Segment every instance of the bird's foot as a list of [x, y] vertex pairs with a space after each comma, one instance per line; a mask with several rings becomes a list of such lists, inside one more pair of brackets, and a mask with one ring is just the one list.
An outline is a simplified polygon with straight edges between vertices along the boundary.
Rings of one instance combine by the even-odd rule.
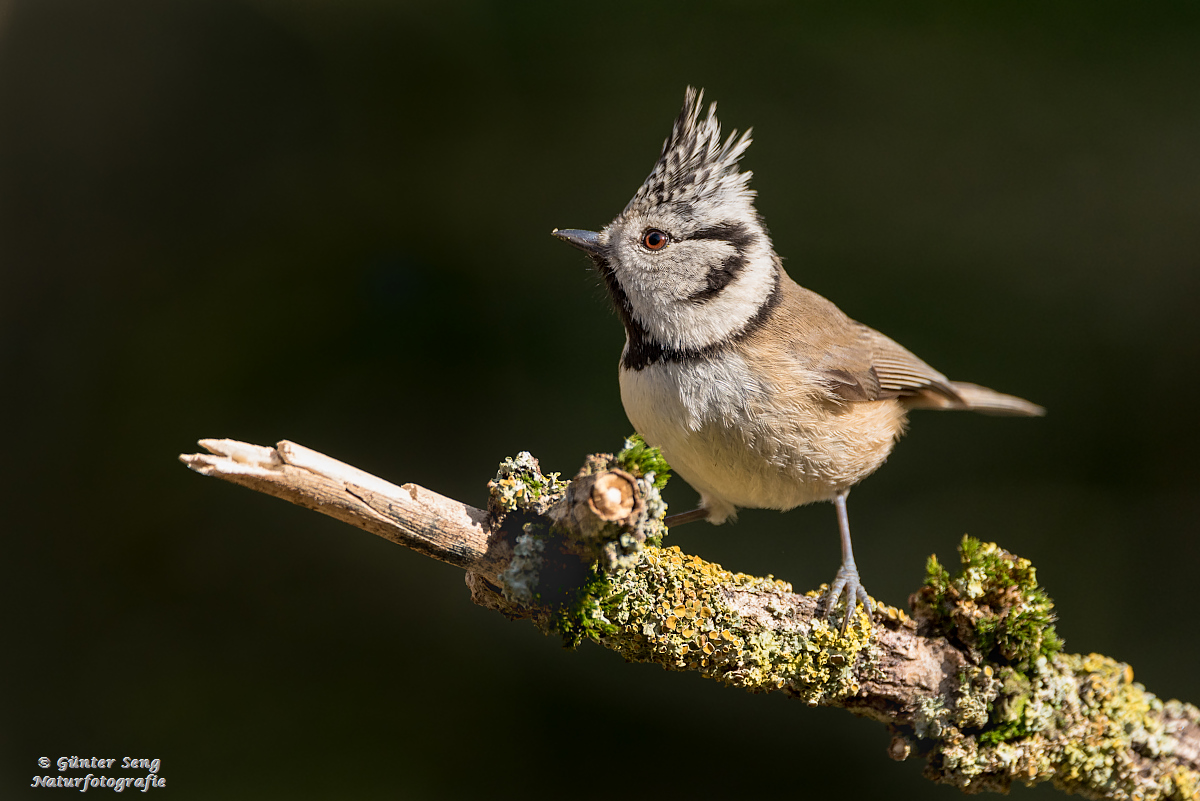
[[824, 618], [828, 621], [841, 599], [845, 596], [846, 604], [846, 609], [840, 630], [842, 635], [846, 634], [850, 620], [854, 613], [858, 602], [861, 601], [869, 619], [873, 614], [873, 607], [870, 599], [861, 583], [857, 569], [851, 565], [842, 565], [838, 572], [826, 598], [826, 607]]

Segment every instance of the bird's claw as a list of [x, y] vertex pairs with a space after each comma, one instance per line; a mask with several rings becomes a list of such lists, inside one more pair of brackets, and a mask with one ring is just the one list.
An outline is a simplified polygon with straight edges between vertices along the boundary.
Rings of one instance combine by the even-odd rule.
[[846, 602], [846, 609], [840, 631], [843, 636], [847, 633], [849, 622], [854, 613], [857, 603], [861, 601], [869, 619], [873, 614], [873, 607], [870, 599], [861, 583], [856, 567], [844, 565], [838, 571], [827, 596], [824, 618], [828, 620], [844, 595]]

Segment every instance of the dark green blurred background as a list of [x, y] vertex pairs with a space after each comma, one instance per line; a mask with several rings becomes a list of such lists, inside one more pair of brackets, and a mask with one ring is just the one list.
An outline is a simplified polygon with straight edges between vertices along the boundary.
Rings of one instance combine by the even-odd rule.
[[[1068, 649], [1127, 659], [1152, 692], [1200, 702], [1200, 622], [1196, 621], [1200, 248], [1200, 24], [1194, 4], [879, 4], [607, 4], [595, 7], [387, 2], [0, 0], [0, 363], [4, 405], [2, 797], [18, 796], [43, 756], [159, 757], [171, 798], [627, 798], [779, 793], [867, 798], [959, 798], [920, 777], [921, 763], [886, 760], [887, 733], [869, 721], [623, 661], [592, 644], [575, 651], [470, 603], [460, 572], [318, 515], [189, 472], [175, 460], [201, 437], [297, 441], [389, 478], [481, 505], [497, 461], [524, 448], [569, 475], [587, 452], [616, 449], [628, 432], [615, 377], [623, 332], [585, 258], [548, 236], [552, 227], [600, 227], [619, 211], [651, 167], [689, 83], [706, 87], [728, 128], [756, 126], [746, 162], [777, 248], [793, 276], [949, 373], [1046, 404], [1043, 421], [920, 412], [888, 466], [853, 493], [858, 565], [873, 595], [898, 605], [918, 586], [929, 552], [949, 561], [964, 531], [1031, 558], [1058, 606]], [[735, 526], [682, 528], [670, 542], [737, 570], [775, 574], [807, 589], [831, 578], [839, 559], [832, 508], [825, 504], [785, 514], [749, 510]], [[687, 509], [695, 495], [675, 481], [667, 500]]]

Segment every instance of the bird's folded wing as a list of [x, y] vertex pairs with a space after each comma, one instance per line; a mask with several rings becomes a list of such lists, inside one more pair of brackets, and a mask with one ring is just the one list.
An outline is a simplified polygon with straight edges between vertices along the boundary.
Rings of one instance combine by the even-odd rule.
[[852, 323], [855, 329], [853, 335], [843, 340], [843, 344], [827, 353], [822, 369], [834, 394], [848, 401], [868, 401], [928, 394], [940, 396], [945, 401], [961, 403], [962, 399], [955, 390], [952, 381], [891, 339], [859, 323]]

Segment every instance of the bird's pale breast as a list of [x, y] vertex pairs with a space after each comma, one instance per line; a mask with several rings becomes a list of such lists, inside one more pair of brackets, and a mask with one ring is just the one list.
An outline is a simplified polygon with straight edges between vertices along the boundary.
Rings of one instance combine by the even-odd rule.
[[827, 500], [869, 475], [884, 462], [905, 424], [905, 411], [898, 401], [846, 402], [830, 398], [817, 377], [795, 362], [764, 364], [751, 347], [729, 348], [714, 358], [651, 365], [641, 370], [621, 370], [622, 402], [631, 421], [648, 442], [661, 448], [671, 467], [703, 496], [711, 522], [720, 522], [734, 513], [736, 507], [787, 509], [812, 502]]

